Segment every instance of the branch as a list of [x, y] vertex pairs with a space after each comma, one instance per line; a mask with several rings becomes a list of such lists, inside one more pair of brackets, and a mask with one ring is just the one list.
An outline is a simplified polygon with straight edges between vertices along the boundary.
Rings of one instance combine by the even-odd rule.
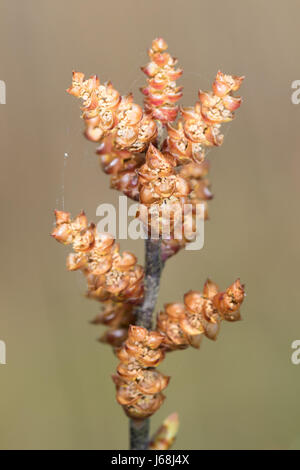
[[[145, 241], [145, 277], [144, 281], [145, 289], [145, 294], [143, 303], [136, 311], [136, 325], [141, 326], [148, 329], [152, 329], [152, 317], [156, 304], [159, 291], [161, 274], [163, 267], [163, 263], [161, 257], [161, 239], [155, 239], [147, 238]], [[130, 450], [143, 450], [148, 449], [149, 442], [150, 422], [150, 418], [139, 421], [130, 419]], [[160, 121], [156, 121], [158, 130], [157, 143], [158, 148], [161, 148], [164, 136], [163, 131], [163, 127]]]
[[[155, 240], [149, 238], [145, 242], [145, 295], [143, 304], [137, 308], [136, 315], [136, 324], [144, 327], [148, 329], [152, 329], [152, 317], [155, 307], [159, 291], [160, 281], [163, 265], [161, 259], [161, 239]], [[149, 418], [141, 421], [130, 420], [130, 449], [133, 450], [148, 449], [150, 423]]]
[[141, 421], [136, 421], [132, 419], [130, 421], [130, 450], [147, 450], [149, 445], [150, 420], [149, 418]]
[[143, 304], [137, 308], [137, 316], [136, 325], [142, 326], [148, 329], [152, 329], [152, 315], [155, 308], [159, 290], [162, 269], [161, 252], [161, 240], [147, 239], [145, 242], [145, 278], [144, 282], [145, 286], [145, 294]]

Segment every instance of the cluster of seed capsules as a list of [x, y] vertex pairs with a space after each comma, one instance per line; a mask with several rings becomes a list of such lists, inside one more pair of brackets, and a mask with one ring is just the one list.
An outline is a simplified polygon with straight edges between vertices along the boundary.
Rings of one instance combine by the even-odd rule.
[[199, 90], [198, 95], [199, 100], [193, 107], [184, 107], [179, 110], [181, 115], [176, 126], [168, 123], [167, 128], [168, 135], [163, 148], [172, 155], [178, 162], [183, 164], [192, 161], [196, 163], [203, 161], [207, 151], [210, 147], [216, 146], [220, 146], [223, 142], [224, 137], [221, 133], [221, 125], [234, 119], [234, 111], [240, 107], [242, 99], [239, 97], [232, 96], [232, 92], [237, 91], [241, 85], [244, 77], [233, 76], [224, 74], [219, 70], [212, 86], [213, 91], [205, 92]]
[[164, 336], [156, 331], [149, 331], [143, 327], [130, 325], [128, 337], [121, 349], [117, 353], [120, 362], [117, 368], [117, 374], [112, 377], [114, 381], [117, 389], [117, 400], [122, 406], [126, 414], [133, 419], [144, 419], [150, 416], [159, 409], [164, 400], [164, 396], [162, 392], [167, 386], [170, 378], [160, 372], [155, 368], [163, 361], [165, 353], [162, 347]]
[[178, 109], [177, 101], [183, 96], [183, 87], [177, 86], [176, 81], [183, 73], [183, 69], [176, 69], [177, 59], [173, 57], [166, 51], [168, 47], [167, 43], [161, 37], [152, 42], [152, 46], [148, 52], [150, 61], [142, 70], [147, 76], [147, 86], [141, 88], [142, 93], [145, 95], [144, 106], [145, 110], [154, 118], [165, 124], [176, 120]]
[[219, 292], [218, 286], [209, 279], [204, 286], [203, 293], [196, 291], [191, 291], [185, 294], [183, 303], [172, 303], [165, 305], [164, 311], [160, 312], [157, 318], [156, 331], [151, 331], [139, 326], [130, 326], [128, 338], [123, 346], [117, 353], [120, 363], [117, 368], [117, 374], [113, 376], [117, 391], [117, 401], [122, 405], [125, 412], [129, 417], [137, 420], [144, 419], [150, 416], [160, 407], [164, 400], [163, 390], [167, 387], [170, 378], [165, 376], [155, 369], [163, 360], [166, 352], [187, 348], [189, 346], [199, 348], [203, 336], [215, 340], [219, 332], [221, 320], [234, 321], [240, 320], [240, 307], [244, 297], [244, 289], [238, 278], [225, 292]]
[[72, 95], [82, 99], [83, 103], [82, 110], [82, 117], [85, 122], [85, 135], [90, 141], [97, 142], [108, 136], [113, 136], [114, 146], [120, 149], [126, 149], [132, 152], [142, 152], [146, 149], [150, 142], [156, 138], [157, 128], [155, 121], [148, 115], [143, 110], [138, 104], [134, 103], [132, 95], [122, 96], [115, 90], [110, 82], [101, 84], [97, 76], [86, 79], [83, 73], [79, 72], [73, 72], [73, 78], [71, 87], [67, 91]]
[[113, 377], [117, 390], [117, 400], [123, 407], [126, 414], [135, 420], [144, 419], [152, 415], [161, 405], [164, 399], [163, 390], [167, 387], [170, 378], [159, 372], [156, 368], [163, 360], [166, 352], [191, 346], [199, 347], [203, 335], [215, 340], [222, 320], [235, 321], [240, 319], [239, 309], [244, 297], [244, 289], [238, 280], [224, 292], [220, 293], [215, 283], [206, 281], [203, 292], [189, 291], [184, 298], [184, 304], [175, 303], [166, 305], [165, 310], [158, 315], [156, 331], [151, 331], [139, 326], [135, 326], [134, 306], [138, 305], [143, 299], [143, 268], [138, 265], [135, 256], [128, 251], [120, 255], [119, 248], [111, 235], [98, 233], [94, 224], [88, 225], [87, 216], [82, 212], [72, 220], [69, 212], [55, 211], [56, 223], [51, 235], [59, 242], [66, 245], [72, 245], [74, 251], [67, 256], [67, 269], [71, 271], [81, 270], [86, 277], [88, 286], [87, 295], [102, 302], [104, 308], [91, 323], [109, 326], [100, 340], [111, 345], [120, 361], [117, 372]]
[[[97, 151], [103, 171], [110, 175], [111, 187], [120, 191], [130, 198], [141, 202], [139, 215], [149, 233], [163, 236], [163, 256], [164, 260], [176, 253], [196, 236], [197, 216], [196, 207], [201, 203], [203, 207], [200, 217], [208, 218], [207, 202], [212, 196], [207, 175], [210, 166], [204, 159], [208, 148], [222, 145], [223, 139], [220, 129], [222, 124], [231, 121], [234, 117], [234, 113], [241, 103], [241, 98], [233, 95], [240, 87], [244, 77], [233, 76], [218, 72], [212, 86], [212, 91], [206, 92], [199, 90], [198, 100], [193, 107], [178, 107], [178, 100], [183, 96], [182, 89], [175, 81], [181, 77], [183, 70], [177, 67], [177, 60], [167, 52], [167, 44], [161, 37], [153, 41], [148, 53], [150, 61], [142, 70], [147, 75], [147, 85], [140, 89], [145, 96], [144, 109], [133, 101], [132, 95], [122, 96], [115, 90], [110, 82], [101, 85], [96, 75], [85, 81], [83, 73], [73, 72], [72, 86], [66, 91], [83, 100], [82, 113], [86, 128], [85, 134], [88, 139], [100, 143]], [[192, 212], [183, 216], [183, 208], [184, 204], [192, 204]], [[162, 125], [166, 136], [158, 142], [158, 130]], [[158, 167], [152, 165], [155, 153]], [[178, 224], [174, 223], [174, 219], [179, 219]], [[162, 208], [167, 216], [163, 217]], [[179, 120], [174, 123], [179, 113]]]
[[81, 270], [87, 280], [87, 296], [101, 302], [103, 306], [102, 311], [92, 322], [96, 324], [103, 324], [109, 327], [100, 340], [109, 344], [116, 348], [120, 347], [126, 338], [129, 324], [134, 322], [133, 310], [134, 306], [142, 302], [144, 291], [143, 283], [144, 269], [138, 264], [135, 256], [130, 252], [126, 251], [121, 254], [118, 245], [110, 234], [98, 232], [94, 224], [89, 225], [85, 213], [82, 212], [72, 220], [69, 212], [55, 211], [56, 225], [51, 234], [57, 241], [66, 245], [72, 245], [74, 251], [68, 255], [66, 264], [69, 271]]
[[[150, 61], [142, 70], [147, 75], [147, 83], [141, 90], [145, 97], [143, 108], [134, 102], [132, 94], [121, 96], [110, 82], [101, 83], [96, 75], [86, 80], [83, 73], [75, 72], [68, 93], [82, 100], [82, 115], [85, 125], [85, 137], [98, 144], [97, 153], [103, 171], [110, 176], [110, 186], [139, 203], [138, 216], [151, 237], [162, 237], [161, 252], [162, 260], [165, 261], [194, 239], [198, 216], [197, 207], [200, 203], [203, 208], [202, 217], [208, 218], [207, 202], [212, 198], [208, 176], [209, 163], [205, 158], [208, 148], [222, 145], [221, 125], [232, 120], [235, 110], [241, 105], [241, 98], [232, 94], [239, 89], [244, 77], [226, 75], [219, 71], [209, 92], [199, 90], [197, 103], [190, 107], [179, 107], [178, 102], [184, 93], [176, 81], [184, 71], [177, 67], [177, 60], [167, 52], [167, 44], [162, 38], [154, 39], [148, 52]], [[135, 326], [135, 307], [143, 302], [144, 290], [143, 282], [144, 271], [131, 252], [120, 253], [119, 246], [111, 235], [98, 233], [94, 224], [89, 224], [83, 211], [73, 221], [68, 212], [55, 211], [56, 225], [51, 235], [58, 241], [73, 246], [74, 252], [67, 257], [67, 270], [81, 270], [87, 279], [87, 296], [101, 302], [102, 310], [91, 323], [107, 325], [107, 329], [100, 340], [111, 345], [120, 361], [117, 372], [113, 377], [117, 390], [117, 399], [129, 417], [139, 420], [149, 417], [161, 406], [169, 379], [156, 369], [167, 352], [192, 346], [198, 348], [203, 336], [216, 340], [222, 320], [235, 321], [240, 318], [240, 306], [244, 298], [244, 288], [238, 280], [222, 293], [212, 281], [206, 281], [202, 292], [191, 291], [186, 294], [183, 303], [167, 304], [157, 318], [156, 330], [151, 332], [140, 326]], [[182, 217], [187, 206], [191, 209]]]
[[219, 292], [218, 286], [210, 280], [206, 281], [202, 293], [198, 291], [190, 291], [185, 294], [183, 303], [174, 303], [166, 304], [164, 311], [160, 312], [157, 319], [157, 330], [164, 335], [164, 346], [169, 350], [183, 349], [189, 346], [189, 345], [198, 349], [204, 336], [213, 340], [217, 338], [222, 320], [234, 322], [240, 319], [240, 306], [244, 298], [244, 287], [238, 278], [225, 292]]

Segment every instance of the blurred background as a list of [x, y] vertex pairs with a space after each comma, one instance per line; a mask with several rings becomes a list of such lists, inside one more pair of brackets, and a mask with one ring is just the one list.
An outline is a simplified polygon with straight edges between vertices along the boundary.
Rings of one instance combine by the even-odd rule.
[[[108, 178], [100, 169], [93, 144], [82, 137], [83, 124], [79, 117], [79, 102], [65, 93], [74, 69], [90, 74], [97, 73], [102, 81], [110, 79], [121, 93], [133, 91], [137, 102], [143, 103], [139, 88], [146, 81], [139, 67], [148, 61], [146, 51], [155, 37], [163, 36], [185, 72], [181, 84], [185, 86], [184, 106], [196, 102], [198, 88], [209, 89], [217, 70], [246, 76], [241, 92], [244, 102], [234, 122], [224, 126], [225, 140], [223, 146], [210, 152], [212, 189], [215, 197], [210, 204], [210, 219], [205, 226], [205, 245], [201, 251], [183, 251], [169, 261], [163, 274], [158, 309], [166, 302], [179, 301], [188, 289], [201, 289], [208, 275], [224, 289], [239, 276], [246, 285], [247, 297], [242, 308], [243, 322], [223, 325], [217, 342], [205, 340], [200, 351], [190, 350], [170, 354], [159, 369], [172, 376], [165, 403], [152, 420], [153, 431], [170, 412], [179, 411], [181, 427], [175, 448], [181, 449], [300, 449], [299, 408], [300, 367], [291, 363], [291, 343], [300, 337], [299, 292], [299, 183], [300, 105], [291, 104], [292, 82], [300, 78], [298, 45], [300, 4], [297, 0], [235, 1], [169, 0], [149, 2], [138, 0], [104, 2], [92, 0], [78, 1], [1, 0], [0, 37], [0, 79], [6, 82], [6, 105], [0, 105], [1, 199], [1, 296], [0, 339], [7, 343], [7, 365], [0, 365], [0, 449], [126, 449], [128, 445], [128, 421], [115, 399], [115, 389], [110, 377], [118, 363], [110, 348], [96, 342], [103, 329], [87, 323], [99, 310], [99, 304], [84, 298], [85, 286], [81, 273], [67, 273], [64, 261], [69, 250], [50, 238], [54, 208], [69, 210], [74, 215], [84, 208], [89, 218], [97, 222], [96, 207], [104, 201], [118, 205], [118, 193], [108, 188]], [[143, 263], [143, 241], [121, 242], [122, 249], [132, 249]]]

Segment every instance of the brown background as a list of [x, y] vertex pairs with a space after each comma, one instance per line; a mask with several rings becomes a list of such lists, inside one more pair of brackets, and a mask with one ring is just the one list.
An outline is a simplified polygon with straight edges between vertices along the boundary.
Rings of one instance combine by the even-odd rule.
[[[159, 303], [180, 300], [187, 289], [200, 289], [208, 275], [225, 288], [238, 276], [247, 284], [247, 298], [242, 309], [244, 322], [224, 325], [217, 343], [206, 340], [200, 351], [190, 350], [169, 355], [160, 369], [172, 377], [165, 404], [153, 419], [153, 430], [171, 412], [176, 410], [180, 413], [181, 429], [176, 446], [180, 449], [248, 448], [271, 449], [300, 448], [299, 367], [291, 364], [291, 342], [300, 337], [299, 292], [299, 137], [300, 107], [291, 103], [291, 82], [299, 78], [299, 21], [300, 5], [298, 1], [155, 1], [128, 0], [116, 1], [0, 0], [0, 78], [7, 84], [7, 105], [0, 105], [1, 197], [1, 294], [0, 337], [7, 345], [7, 366], [0, 365], [0, 448], [73, 448], [127, 448], [127, 420], [115, 402], [113, 385], [110, 378], [117, 362], [108, 348], [94, 341], [101, 332], [87, 323], [98, 311], [98, 305], [84, 298], [85, 285], [79, 273], [67, 273], [65, 269], [66, 250], [49, 237], [53, 221], [53, 209], [64, 207], [74, 214], [82, 208], [96, 221], [96, 208], [102, 201], [117, 204], [117, 193], [108, 189], [108, 179], [99, 168], [93, 145], [83, 138], [78, 103], [65, 93], [74, 68], [89, 74], [98, 73], [102, 81], [110, 79], [121, 92], [133, 91], [138, 101], [143, 101], [137, 89], [145, 82], [139, 67], [147, 62], [146, 50], [155, 36], [162, 35], [184, 68], [185, 104], [194, 103], [198, 88], [208, 89], [217, 70], [247, 75], [242, 90], [244, 102], [235, 122], [227, 126], [225, 144], [211, 153], [214, 200], [210, 205], [211, 220], [206, 224], [204, 249], [198, 252], [183, 252], [169, 262], [164, 272]], [[122, 246], [133, 250], [143, 259], [143, 242], [123, 241]], [[64, 152], [70, 156], [64, 163]]]

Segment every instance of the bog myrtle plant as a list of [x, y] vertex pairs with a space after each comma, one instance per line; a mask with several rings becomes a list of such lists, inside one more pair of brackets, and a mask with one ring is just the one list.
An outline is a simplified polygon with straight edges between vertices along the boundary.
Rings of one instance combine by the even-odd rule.
[[98, 144], [96, 151], [104, 172], [110, 176], [110, 186], [137, 203], [136, 218], [145, 230], [145, 265], [140, 266], [135, 255], [128, 251], [122, 253], [112, 234], [97, 230], [95, 224], [89, 223], [83, 211], [74, 218], [66, 211], [55, 210], [56, 223], [51, 235], [58, 241], [73, 248], [67, 259], [67, 270], [81, 270], [87, 281], [87, 296], [101, 303], [101, 311], [91, 323], [107, 326], [100, 341], [111, 345], [119, 363], [113, 377], [117, 400], [130, 420], [130, 449], [169, 449], [175, 439], [178, 428], [178, 416], [175, 412], [167, 418], [153, 437], [149, 439], [149, 419], [162, 405], [170, 378], [157, 369], [168, 353], [192, 347], [198, 349], [204, 337], [213, 340], [217, 338], [222, 321], [234, 322], [240, 319], [240, 307], [244, 297], [244, 287], [238, 279], [222, 292], [212, 280], [206, 281], [202, 290], [185, 292], [182, 302], [169, 303], [153, 318], [164, 264], [180, 250], [196, 240], [198, 218], [206, 220], [208, 216], [207, 202], [212, 198], [208, 176], [210, 166], [206, 158], [207, 150], [223, 143], [221, 125], [232, 120], [242, 98], [233, 95], [241, 86], [244, 77], [228, 75], [218, 71], [210, 92], [198, 91], [198, 101], [190, 107], [179, 107], [178, 102], [182, 95], [182, 87], [176, 83], [184, 71], [177, 67], [177, 60], [167, 52], [167, 44], [162, 38], [154, 39], [148, 52], [150, 61], [142, 70], [148, 79], [141, 91], [145, 97], [143, 108], [134, 102], [132, 94], [122, 97], [110, 82], [101, 83], [96, 75], [86, 80], [83, 73], [73, 71], [73, 80], [68, 93], [82, 100], [82, 118], [84, 122], [86, 138]]

